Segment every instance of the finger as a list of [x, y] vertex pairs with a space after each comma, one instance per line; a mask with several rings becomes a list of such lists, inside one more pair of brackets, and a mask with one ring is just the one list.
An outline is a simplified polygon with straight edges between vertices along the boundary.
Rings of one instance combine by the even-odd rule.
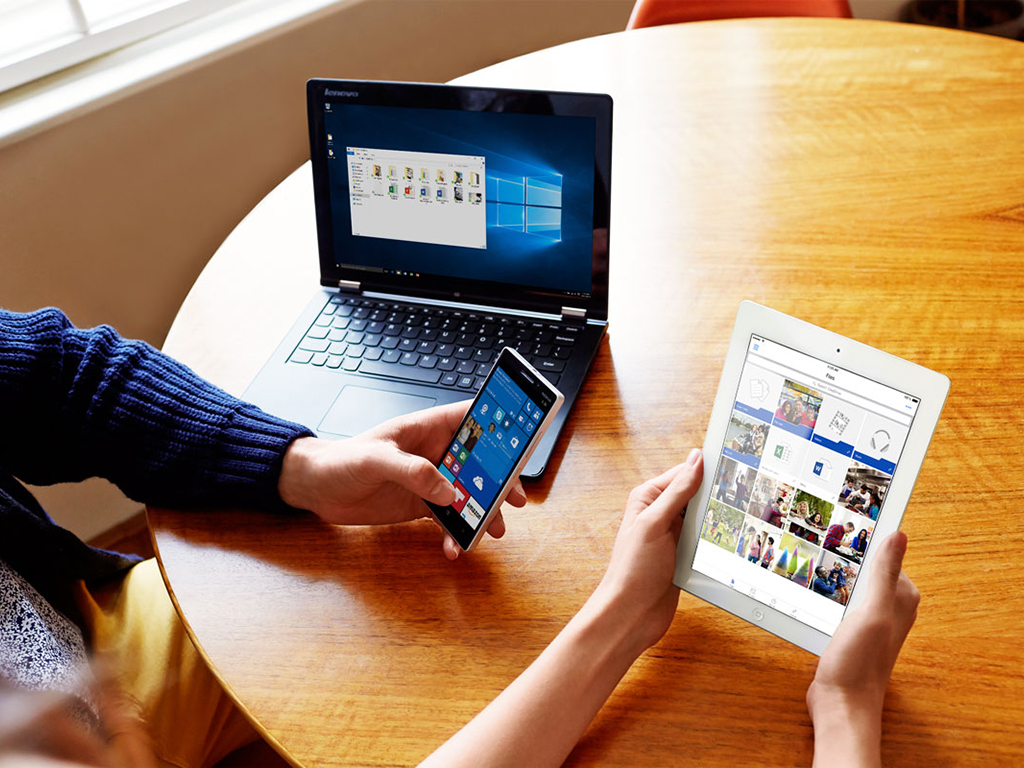
[[506, 525], [500, 509], [492, 518], [488, 525], [487, 532], [494, 538], [500, 538], [506, 534]]
[[918, 606], [920, 602], [920, 592], [906, 574], [901, 572], [896, 589], [896, 598], [895, 603], [902, 622], [900, 629], [901, 642], [905, 639], [916, 619]]
[[685, 462], [669, 469], [657, 476], [649, 479], [633, 489], [630, 495], [630, 502], [627, 506], [626, 514], [634, 517], [655, 502], [679, 471], [685, 466]]
[[425, 422], [429, 423], [430, 429], [443, 427], [446, 432], [445, 439], [449, 438], [460, 425], [473, 401], [469, 399], [444, 405], [433, 407], [420, 412]]
[[447, 559], [454, 560], [458, 558], [460, 550], [453, 538], [446, 532], [442, 544], [443, 551]]
[[[689, 463], [689, 456], [687, 461], [682, 462], [667, 470], [661, 474], [654, 478], [650, 479], [646, 482], [656, 489], [659, 495], [666, 490], [676, 475]], [[690, 455], [692, 457], [697, 449], [695, 448], [691, 450]]]
[[703, 458], [699, 450], [695, 449], [690, 454], [686, 463], [676, 474], [667, 487], [660, 495], [655, 503], [642, 513], [645, 516], [652, 516], [665, 525], [670, 526], [678, 519], [684, 508], [699, 488], [703, 475]]
[[447, 506], [455, 501], [456, 496], [454, 487], [439, 471], [432, 463], [425, 458], [402, 451], [394, 447], [383, 444], [375, 452], [371, 464], [371, 472], [377, 480], [396, 484], [417, 496], [438, 505]]
[[899, 582], [903, 559], [907, 545], [907, 535], [901, 531], [897, 531], [888, 537], [882, 544], [875, 555], [870, 585], [869, 599], [875, 600], [887, 605], [891, 602], [896, 593], [897, 586]]
[[506, 498], [506, 501], [513, 506], [518, 507], [524, 507], [527, 501], [527, 496], [522, 484], [518, 479]]

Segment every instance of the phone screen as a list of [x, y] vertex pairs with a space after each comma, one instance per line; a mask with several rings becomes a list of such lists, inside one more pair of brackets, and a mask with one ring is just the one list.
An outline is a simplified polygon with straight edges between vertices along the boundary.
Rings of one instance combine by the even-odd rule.
[[510, 353], [501, 354], [437, 467], [455, 487], [456, 501], [447, 508], [430, 505], [440, 520], [463, 548], [467, 548], [487, 513], [505, 486], [513, 470], [539, 432], [540, 427], [557, 398], [545, 385], [539, 383], [537, 374], [529, 371]]

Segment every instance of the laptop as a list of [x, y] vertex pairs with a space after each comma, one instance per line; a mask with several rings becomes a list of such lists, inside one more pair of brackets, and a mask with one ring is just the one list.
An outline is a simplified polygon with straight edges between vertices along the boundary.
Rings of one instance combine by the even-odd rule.
[[612, 101], [608, 95], [480, 88], [441, 85], [313, 79], [306, 85], [320, 268], [320, 288], [245, 393], [245, 398], [270, 412], [307, 425], [327, 439], [354, 436], [396, 415], [473, 397], [501, 349], [511, 345], [564, 393], [566, 404], [536, 450], [523, 475], [531, 479], [541, 476], [607, 328]]

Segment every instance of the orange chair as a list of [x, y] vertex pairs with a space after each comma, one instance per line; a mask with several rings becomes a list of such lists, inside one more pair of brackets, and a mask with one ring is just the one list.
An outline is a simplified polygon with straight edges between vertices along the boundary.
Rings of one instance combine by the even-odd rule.
[[637, 0], [626, 28], [633, 29], [685, 22], [733, 18], [798, 16], [819, 17], [853, 18], [848, 0]]

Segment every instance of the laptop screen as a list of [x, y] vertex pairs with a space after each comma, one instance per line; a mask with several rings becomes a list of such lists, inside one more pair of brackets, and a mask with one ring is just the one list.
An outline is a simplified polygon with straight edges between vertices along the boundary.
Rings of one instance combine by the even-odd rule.
[[[359, 273], [366, 280], [395, 278], [408, 287], [489, 283], [587, 300], [594, 294], [595, 228], [603, 225], [606, 248], [608, 195], [595, 164], [599, 138], [598, 117], [585, 114], [558, 114], [545, 93], [487, 91], [480, 101], [460, 99], [457, 108], [388, 105], [336, 97], [328, 87], [320, 93], [318, 118], [311, 121], [313, 151], [320, 150], [328, 205], [317, 204], [330, 218], [330, 258], [341, 273]], [[452, 92], [474, 93], [474, 89], [446, 88]], [[414, 89], [447, 87], [405, 86]]]

